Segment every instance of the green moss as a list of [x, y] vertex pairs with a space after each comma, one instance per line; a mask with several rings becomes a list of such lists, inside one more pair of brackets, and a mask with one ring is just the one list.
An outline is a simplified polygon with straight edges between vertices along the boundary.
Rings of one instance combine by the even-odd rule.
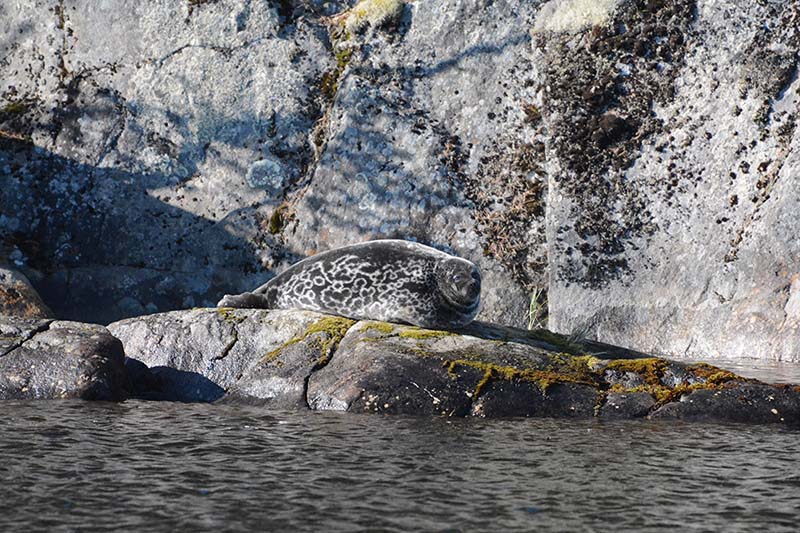
[[611, 386], [609, 392], [630, 393], [645, 392], [650, 394], [656, 401], [656, 407], [678, 400], [682, 395], [698, 390], [721, 390], [733, 382], [747, 381], [745, 379], [731, 372], [703, 363], [688, 366], [686, 370], [703, 381], [699, 383], [683, 383], [671, 388], [663, 384], [661, 380], [667, 368], [668, 362], [662, 359], [654, 358], [626, 360], [614, 360], [604, 367], [602, 371], [609, 370], [634, 373], [644, 378], [645, 384], [631, 388], [626, 388], [618, 384]]
[[473, 399], [477, 398], [489, 382], [494, 379], [505, 381], [520, 381], [534, 383], [544, 394], [553, 385], [559, 383], [567, 383], [588, 385], [596, 388], [598, 384], [593, 376], [589, 373], [578, 373], [531, 369], [520, 369], [510, 366], [499, 365], [471, 359], [445, 360], [444, 365], [448, 367], [448, 372], [451, 376], [456, 374], [455, 370], [460, 366], [472, 368], [483, 371], [483, 376], [476, 386], [472, 395]]
[[630, 372], [641, 376], [648, 385], [655, 386], [663, 386], [661, 383], [661, 378], [666, 370], [667, 366], [667, 361], [659, 358], [644, 358], [640, 359], [627, 359], [613, 360], [606, 365], [603, 370], [610, 370], [620, 372]]
[[328, 316], [312, 324], [301, 334], [291, 339], [278, 348], [269, 352], [261, 359], [260, 363], [265, 364], [273, 363], [275, 364], [282, 351], [288, 347], [306, 340], [313, 335], [321, 334], [309, 342], [309, 346], [318, 350], [320, 355], [314, 368], [318, 369], [326, 365], [343, 337], [356, 321], [343, 317]]
[[705, 383], [714, 384], [719, 384], [731, 381], [741, 381], [743, 378], [732, 372], [704, 363], [698, 363], [687, 367], [687, 370], [692, 373], [697, 377], [704, 380]]
[[351, 48], [341, 48], [335, 52], [334, 56], [337, 62], [337, 67], [340, 72], [344, 70], [349, 63], [352, 57], [353, 51]]
[[288, 204], [284, 203], [277, 207], [270, 217], [268, 227], [269, 233], [273, 235], [278, 234], [282, 230], [286, 223], [288, 217], [286, 216], [288, 209]]
[[334, 47], [338, 48], [334, 54], [337, 64], [335, 68], [324, 73], [320, 82], [320, 90], [323, 96], [329, 101], [333, 101], [338, 90], [341, 77], [345, 69], [351, 60], [353, 52], [352, 48], [342, 47]]
[[23, 101], [16, 101], [8, 104], [1, 109], [0, 110], [0, 114], [11, 115], [18, 115], [23, 114], [29, 110], [29, 104]]
[[362, 326], [361, 330], [362, 332], [375, 331], [385, 334], [389, 334], [393, 333], [395, 325], [385, 322], [368, 322]]
[[447, 331], [422, 329], [415, 327], [411, 327], [402, 331], [398, 335], [399, 337], [405, 339], [412, 339], [421, 340], [436, 339], [456, 335], [455, 333]]

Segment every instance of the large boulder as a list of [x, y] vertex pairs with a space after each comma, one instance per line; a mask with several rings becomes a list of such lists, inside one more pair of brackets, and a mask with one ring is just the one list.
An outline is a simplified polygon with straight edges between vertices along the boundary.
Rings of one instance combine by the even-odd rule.
[[[474, 260], [485, 271], [484, 319], [521, 325], [527, 323], [528, 288], [544, 284], [543, 174], [534, 172], [533, 150], [515, 133], [526, 124], [516, 103], [527, 90], [522, 82], [534, 5], [512, 2], [505, 5], [465, 4], [442, 18], [435, 3], [396, 3], [390, 12], [346, 23], [348, 37], [330, 15], [346, 10], [349, 2], [176, 2], [161, 0], [142, 5], [112, 2], [90, 9], [50, 0], [29, 8], [0, 8], [0, 25], [15, 42], [0, 67], [0, 167], [8, 168], [11, 185], [0, 190], [2, 202], [20, 207], [1, 221], [25, 245], [26, 261], [46, 275], [35, 284], [60, 317], [105, 322], [157, 311], [213, 304], [223, 293], [249, 290], [298, 258], [345, 243], [379, 237], [412, 238]], [[522, 216], [525, 206], [535, 206], [535, 220]], [[495, 26], [487, 43], [486, 23]], [[507, 142], [520, 146], [506, 155]], [[516, 125], [504, 123], [510, 112]], [[537, 244], [528, 247], [529, 233]]]
[[0, 316], [0, 399], [40, 399], [79, 398], [89, 400], [121, 400], [126, 397], [130, 386], [125, 370], [122, 344], [102, 326], [72, 322]]
[[652, 417], [800, 424], [800, 387], [767, 385], [706, 364], [691, 364], [665, 360], [607, 345], [585, 343], [543, 330], [527, 331], [476, 322], [460, 331], [437, 331], [379, 322], [353, 320], [303, 311], [224, 309], [195, 309], [129, 319], [108, 326], [122, 340], [129, 358], [150, 365], [150, 373], [139, 371], [135, 375], [148, 380], [149, 398], [188, 401], [231, 401], [263, 404], [270, 407], [420, 415], [501, 417], [509, 416], [626, 419]]

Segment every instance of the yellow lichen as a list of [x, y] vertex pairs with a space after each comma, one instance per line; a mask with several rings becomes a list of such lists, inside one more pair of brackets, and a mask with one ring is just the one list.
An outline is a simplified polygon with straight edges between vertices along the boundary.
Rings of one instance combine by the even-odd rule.
[[532, 33], [554, 32], [559, 33], [576, 33], [592, 27], [605, 24], [621, 0], [551, 0], [539, 10]]
[[420, 340], [435, 339], [455, 335], [454, 333], [446, 331], [436, 330], [427, 330], [413, 327], [402, 330], [398, 335], [400, 338], [404, 338]]
[[375, 331], [386, 334], [390, 334], [394, 331], [394, 327], [391, 323], [383, 322], [368, 322], [362, 326], [361, 330], [362, 332]]
[[312, 324], [301, 334], [291, 339], [278, 348], [267, 353], [261, 360], [261, 364], [275, 362], [286, 347], [305, 341], [313, 335], [320, 334], [319, 336], [309, 341], [309, 345], [318, 350], [320, 354], [315, 368], [320, 368], [328, 363], [333, 353], [344, 336], [356, 321], [345, 317], [327, 316]]
[[237, 324], [242, 322], [247, 319], [247, 315], [241, 316], [236, 314], [235, 309], [230, 307], [221, 307], [216, 309], [217, 313], [227, 322]]
[[630, 372], [641, 376], [647, 385], [658, 386], [663, 386], [660, 379], [666, 370], [667, 366], [667, 361], [659, 358], [644, 358], [640, 359], [624, 359], [614, 360], [608, 363], [603, 369], [604, 371], [609, 370], [625, 373]]
[[375, 27], [379, 27], [389, 22], [398, 20], [401, 16], [404, 5], [403, 0], [362, 0], [344, 13], [335, 17], [336, 21], [341, 23], [345, 30], [351, 33], [354, 33], [368, 26]]
[[743, 378], [732, 372], [704, 363], [699, 363], [688, 366], [687, 370], [699, 378], [710, 384], [719, 384], [735, 380], [743, 380]]
[[562, 383], [582, 384], [597, 387], [597, 383], [590, 374], [575, 374], [575, 373], [533, 369], [523, 369], [468, 359], [446, 360], [444, 364], [448, 367], [448, 373], [455, 376], [455, 369], [460, 366], [473, 368], [483, 372], [483, 376], [476, 385], [472, 395], [473, 399], [477, 397], [492, 379], [499, 379], [505, 381], [520, 381], [534, 383], [544, 394], [553, 384]]
[[287, 215], [289, 207], [287, 203], [283, 203], [277, 207], [270, 217], [268, 227], [269, 233], [273, 235], [280, 233], [289, 218]]
[[15, 115], [22, 114], [28, 111], [30, 105], [23, 101], [16, 101], [8, 104], [1, 109], [0, 110], [0, 114]]

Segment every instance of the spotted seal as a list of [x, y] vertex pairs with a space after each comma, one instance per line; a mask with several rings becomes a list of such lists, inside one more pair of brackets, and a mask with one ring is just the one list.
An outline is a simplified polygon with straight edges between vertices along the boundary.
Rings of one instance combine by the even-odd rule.
[[304, 309], [354, 318], [405, 323], [428, 328], [462, 327], [472, 321], [479, 310], [481, 283], [480, 273], [476, 265], [466, 260], [418, 243], [400, 240], [376, 240], [330, 250], [300, 261], [252, 292], [235, 295], [227, 295], [218, 303], [218, 307], [235, 307], [281, 309]]

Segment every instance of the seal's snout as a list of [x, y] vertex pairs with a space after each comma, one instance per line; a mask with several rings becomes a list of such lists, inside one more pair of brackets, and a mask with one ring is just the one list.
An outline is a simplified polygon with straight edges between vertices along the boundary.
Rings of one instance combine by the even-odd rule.
[[478, 299], [480, 295], [481, 287], [481, 278], [478, 269], [472, 265], [466, 266], [461, 263], [452, 275], [451, 280], [453, 291], [460, 301], [468, 304]]

